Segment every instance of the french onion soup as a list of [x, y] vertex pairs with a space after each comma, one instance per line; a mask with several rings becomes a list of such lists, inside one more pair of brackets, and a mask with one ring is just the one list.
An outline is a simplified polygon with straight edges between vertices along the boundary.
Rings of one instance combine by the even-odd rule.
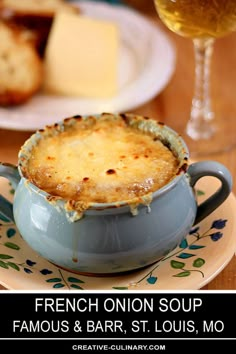
[[116, 115], [103, 113], [99, 118], [94, 116], [83, 117], [77, 116], [65, 119], [62, 125], [58, 124], [51, 126], [39, 131], [36, 143], [32, 146], [24, 164], [21, 168], [23, 174], [28, 180], [41, 189], [47, 192], [53, 197], [57, 197], [72, 201], [83, 210], [92, 203], [114, 203], [122, 201], [141, 200], [143, 196], [148, 196], [168, 183], [178, 173], [180, 162], [176, 156], [154, 130], [147, 128], [146, 122], [154, 121], [130, 114]]

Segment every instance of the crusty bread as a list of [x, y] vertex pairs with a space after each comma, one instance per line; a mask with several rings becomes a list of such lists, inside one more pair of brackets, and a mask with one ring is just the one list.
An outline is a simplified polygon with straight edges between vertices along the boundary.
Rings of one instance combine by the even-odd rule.
[[6, 23], [0, 22], [0, 105], [5, 106], [15, 105], [23, 103], [32, 97], [32, 95], [38, 91], [42, 85], [43, 75], [43, 64], [34, 46], [31, 41], [30, 33], [15, 28]]
[[46, 16], [50, 17], [54, 15], [57, 11], [61, 10], [66, 11], [79, 11], [79, 9], [72, 4], [69, 3], [64, 0], [0, 0], [1, 11], [5, 13], [5, 17], [9, 17], [13, 15], [23, 16], [32, 15], [45, 17]]
[[67, 2], [64, 0], [0, 0], [0, 19], [12, 24], [16, 25], [20, 27], [24, 27], [29, 29], [35, 33], [36, 43], [36, 47], [40, 55], [43, 56], [47, 40], [51, 27], [54, 16], [58, 11], [62, 11], [78, 13], [80, 12], [79, 7]]

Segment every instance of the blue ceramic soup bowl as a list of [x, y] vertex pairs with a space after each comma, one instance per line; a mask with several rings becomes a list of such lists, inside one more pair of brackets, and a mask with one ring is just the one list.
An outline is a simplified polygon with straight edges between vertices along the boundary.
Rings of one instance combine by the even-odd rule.
[[[222, 204], [231, 192], [232, 186], [232, 178], [226, 167], [216, 161], [204, 161], [190, 164], [187, 146], [180, 136], [170, 128], [154, 120], [129, 114], [121, 115], [129, 124], [134, 124], [140, 129], [157, 137], [175, 153], [179, 162], [179, 171], [168, 184], [153, 193], [151, 203], [146, 203], [144, 195], [143, 202], [120, 200], [115, 203], [92, 203], [82, 214], [68, 207], [68, 201], [61, 198], [55, 198], [28, 181], [24, 176], [24, 170], [27, 161], [30, 157], [32, 148], [42, 137], [43, 131], [38, 131], [27, 140], [20, 150], [18, 167], [4, 162], [0, 164], [0, 175], [9, 179], [15, 189], [13, 205], [14, 221], [23, 238], [33, 250], [46, 259], [64, 269], [85, 274], [100, 275], [109, 275], [138, 269], [156, 262], [179, 245], [189, 232], [192, 226], [206, 217]], [[197, 181], [204, 176], [213, 176], [220, 180], [220, 187], [205, 201], [201, 205], [197, 204], [194, 188]], [[67, 119], [49, 128], [61, 132], [67, 124], [73, 125], [78, 116]], [[100, 118], [99, 114], [96, 119]]]

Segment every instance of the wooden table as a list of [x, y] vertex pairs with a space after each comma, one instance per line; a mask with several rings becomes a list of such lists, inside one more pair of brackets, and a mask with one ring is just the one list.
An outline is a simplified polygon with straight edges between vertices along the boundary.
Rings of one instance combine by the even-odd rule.
[[[176, 128], [178, 117], [180, 112], [184, 112], [187, 120], [192, 97], [194, 78], [194, 62], [192, 42], [190, 40], [182, 38], [172, 33], [161, 24], [155, 12], [150, 11], [150, 6], [148, 9], [142, 8], [141, 1], [136, 1], [139, 10], [148, 10], [145, 14], [166, 32], [176, 48], [177, 58], [175, 71], [167, 87], [156, 97], [142, 106], [135, 109], [132, 112], [152, 117], [164, 122], [170, 126]], [[235, 117], [232, 126], [232, 130], [236, 132], [236, 32], [222, 39], [216, 41], [214, 49], [212, 68], [212, 94], [218, 109], [225, 113]], [[33, 132], [20, 132], [0, 129], [0, 161], [17, 163], [17, 154], [19, 149], [23, 143]], [[217, 290], [222, 290], [236, 289], [236, 257], [233, 257], [223, 271], [202, 289]], [[236, 149], [233, 149], [226, 153], [205, 157], [219, 161], [226, 165], [231, 172], [234, 180], [236, 180]], [[233, 185], [233, 192], [236, 193], [236, 185]], [[227, 135], [224, 140], [227, 141]]]

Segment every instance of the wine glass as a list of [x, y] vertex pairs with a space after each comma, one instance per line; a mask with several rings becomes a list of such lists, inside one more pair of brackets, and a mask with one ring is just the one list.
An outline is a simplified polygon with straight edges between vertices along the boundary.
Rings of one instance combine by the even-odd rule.
[[[189, 147], [191, 155], [207, 155], [226, 151], [236, 145], [236, 136], [232, 130], [230, 122], [230, 117], [218, 117], [213, 110], [211, 106], [210, 87], [210, 68], [214, 42], [216, 38], [222, 37], [236, 30], [236, 0], [153, 0], [158, 14], [163, 23], [172, 31], [184, 37], [191, 38], [193, 41], [195, 57], [195, 86], [190, 115], [190, 117], [184, 129], [184, 132], [179, 132], [183, 137]], [[225, 145], [225, 136], [227, 136], [228, 143]]]

